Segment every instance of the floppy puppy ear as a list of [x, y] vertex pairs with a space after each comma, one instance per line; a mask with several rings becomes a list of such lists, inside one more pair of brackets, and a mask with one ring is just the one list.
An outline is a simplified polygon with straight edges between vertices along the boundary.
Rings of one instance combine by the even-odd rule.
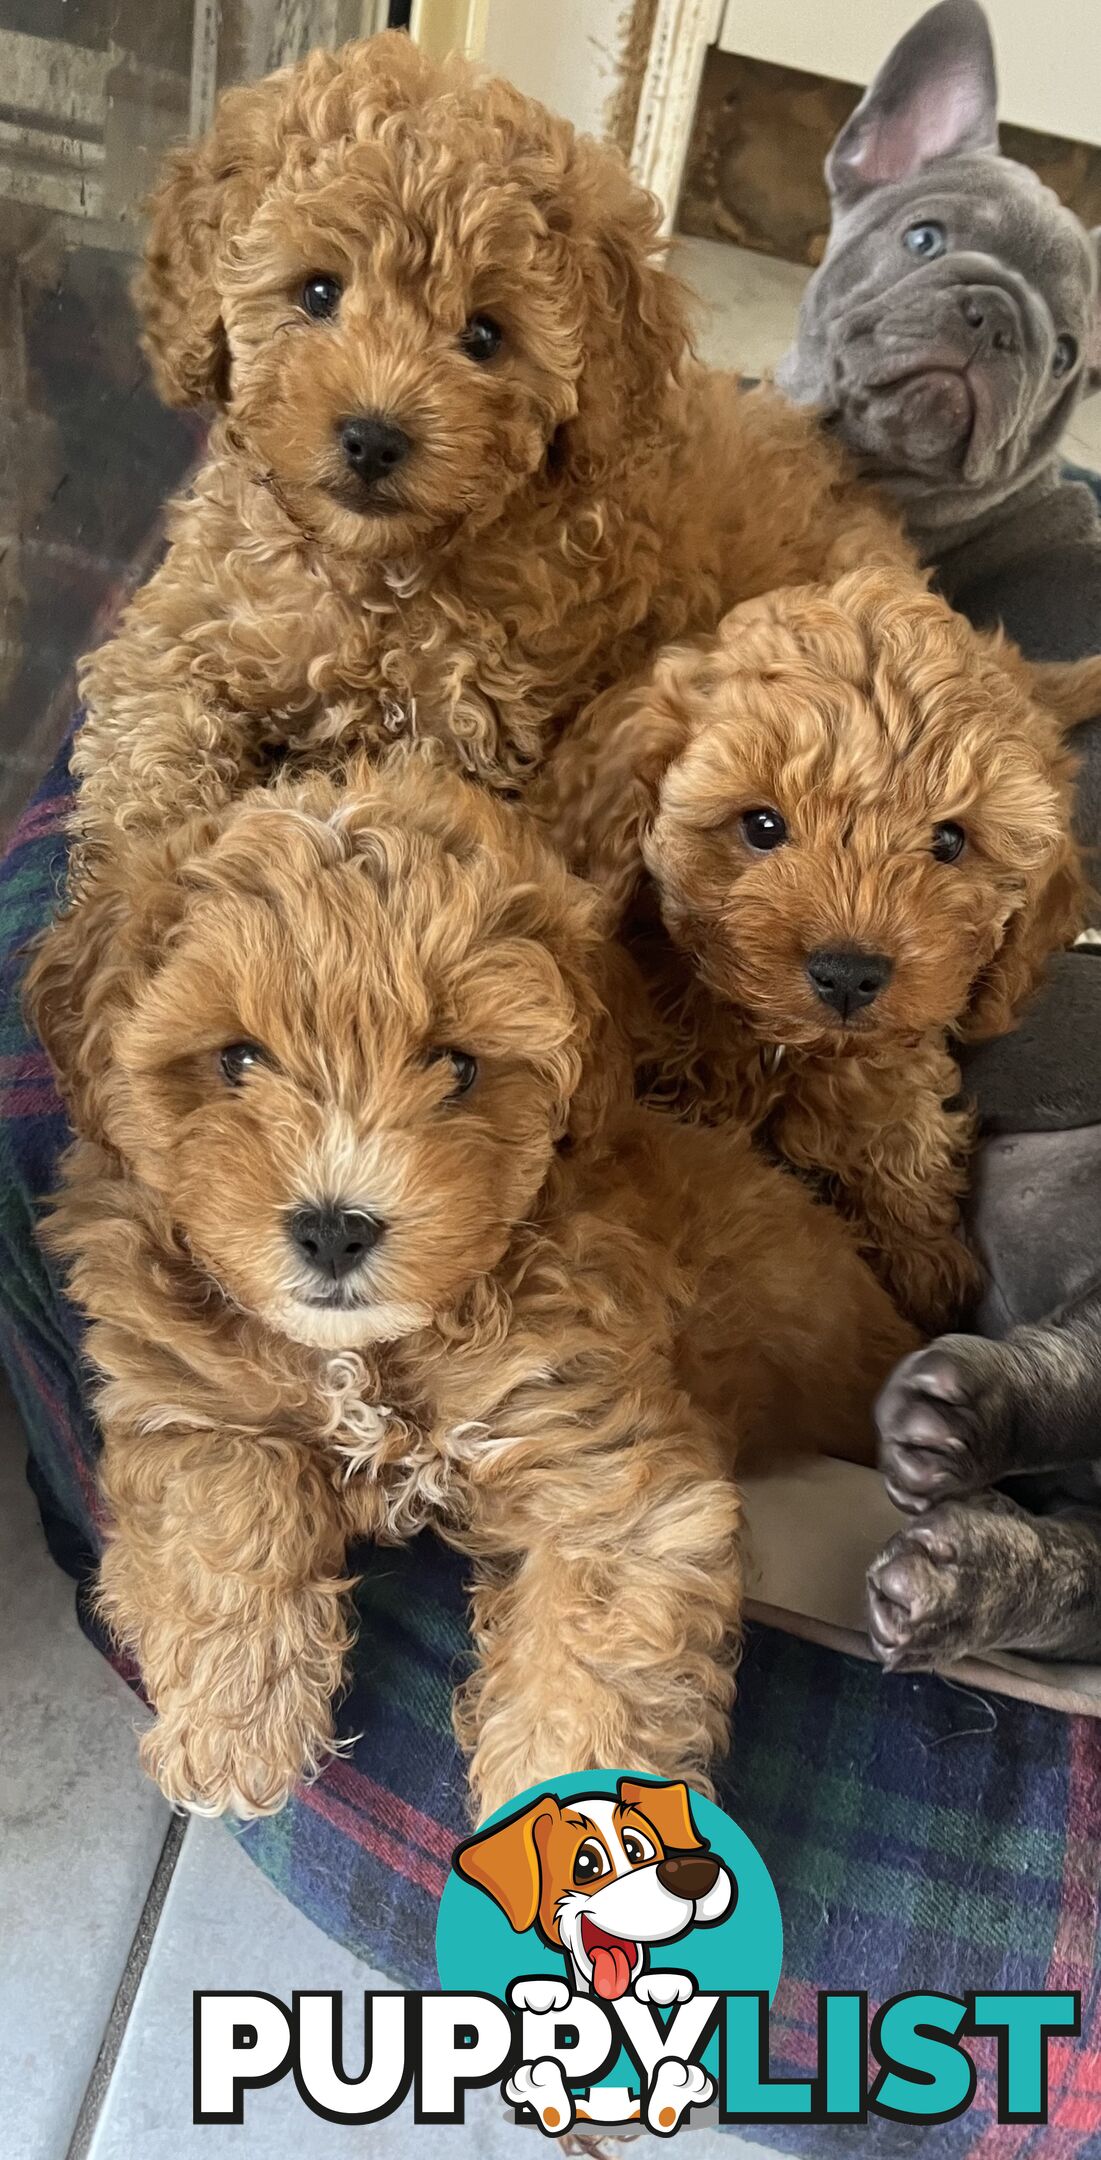
[[[569, 1103], [566, 1135], [574, 1148], [595, 1144], [616, 1114], [634, 1095], [634, 1070], [632, 1012], [641, 992], [635, 981], [629, 959], [610, 946], [601, 950], [594, 963], [591, 978], [575, 990], [580, 1026], [580, 1076]], [[642, 1040], [641, 1020], [637, 1034]]]
[[998, 152], [997, 85], [994, 53], [986, 16], [977, 0], [940, 0], [894, 46], [830, 150], [824, 169], [832, 198], [847, 206], [877, 186], [910, 178], [935, 159], [958, 152]]
[[100, 872], [36, 940], [21, 990], [27, 1015], [46, 1050], [75, 1129], [102, 1144], [109, 1144], [117, 1082], [113, 1056], [114, 1034], [156, 966], [161, 951], [186, 902], [186, 885], [177, 872], [215, 835], [215, 822], [207, 819], [183, 829], [168, 843], [152, 842], [131, 852], [124, 877], [114, 868]]
[[585, 353], [578, 389], [578, 413], [564, 432], [565, 467], [590, 483], [604, 472], [618, 471], [640, 442], [655, 434], [668, 386], [690, 350], [687, 291], [660, 263], [661, 205], [634, 182], [616, 152], [583, 137], [577, 141], [566, 215], [579, 257], [586, 303]]
[[606, 692], [589, 706], [559, 744], [534, 798], [541, 815], [573, 870], [599, 887], [607, 900], [613, 926], [622, 921], [643, 879], [643, 842], [657, 812], [662, 780], [701, 724], [700, 696], [707, 667], [702, 640], [699, 646], [669, 648], [646, 677]]
[[151, 221], [143, 264], [135, 279], [134, 296], [144, 322], [144, 344], [159, 391], [169, 404], [226, 403], [229, 390], [229, 361], [221, 314], [219, 266], [224, 251], [245, 227], [289, 155], [305, 161], [311, 148], [343, 130], [351, 135], [401, 109], [434, 78], [434, 65], [404, 33], [393, 32], [353, 42], [336, 51], [320, 50], [258, 82], [228, 90], [221, 95], [212, 127], [203, 138], [172, 151], [150, 202]]
[[618, 1781], [617, 1791], [620, 1801], [625, 1805], [634, 1806], [652, 1822], [665, 1848], [680, 1851], [703, 1848], [705, 1842], [697, 1831], [691, 1814], [689, 1790], [682, 1780], [656, 1785], [624, 1778]]
[[1101, 657], [1090, 657], [1077, 662], [1024, 662], [1030, 695], [1051, 714], [1062, 729], [1070, 730], [1082, 723], [1101, 716]]
[[31, 1025], [45, 1047], [74, 1126], [89, 1137], [104, 1141], [106, 1106], [104, 1098], [110, 1018], [120, 989], [118, 960], [113, 965], [108, 957], [124, 928], [122, 897], [116, 887], [74, 902], [35, 940], [22, 986], [23, 1005]]
[[457, 1848], [452, 1864], [457, 1873], [484, 1891], [504, 1913], [514, 1931], [522, 1934], [531, 1928], [538, 1914], [542, 1886], [541, 1861], [536, 1839], [536, 1825], [553, 1823], [561, 1817], [561, 1806], [553, 1794], [546, 1794], [503, 1823], [472, 1836]]
[[1012, 1030], [1028, 997], [1037, 987], [1053, 954], [1070, 946], [1086, 919], [1088, 888], [1077, 849], [1069, 836], [1065, 836], [1020, 909], [1010, 919], [1002, 945], [976, 985], [966, 1018], [958, 1031], [965, 1040], [987, 1039]]
[[596, 1144], [614, 1116], [634, 1095], [633, 1014], [639, 993], [629, 957], [611, 942], [608, 909], [590, 884], [565, 872], [560, 862], [548, 862], [544, 848], [539, 848], [539, 888], [544, 910], [537, 932], [547, 945], [569, 993], [574, 1011], [570, 1037], [557, 1061], [564, 1126], [560, 1136], [574, 1148]]
[[279, 170], [283, 151], [282, 126], [289, 70], [258, 83], [227, 91], [221, 96], [213, 126], [203, 138], [172, 150], [149, 204], [150, 223], [143, 260], [132, 289], [143, 323], [143, 342], [159, 392], [168, 404], [180, 406], [227, 401], [228, 355], [221, 317], [218, 264], [225, 242], [249, 221], [266, 188]]

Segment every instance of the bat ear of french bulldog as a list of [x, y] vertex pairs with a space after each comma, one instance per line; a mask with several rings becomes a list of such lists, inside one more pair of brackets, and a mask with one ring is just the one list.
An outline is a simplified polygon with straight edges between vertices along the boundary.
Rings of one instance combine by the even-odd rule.
[[895, 45], [833, 145], [826, 162], [826, 176], [832, 197], [843, 206], [854, 202], [877, 186], [910, 178], [935, 159], [962, 152], [998, 152], [997, 85], [994, 53], [986, 15], [977, 0], [939, 0]]

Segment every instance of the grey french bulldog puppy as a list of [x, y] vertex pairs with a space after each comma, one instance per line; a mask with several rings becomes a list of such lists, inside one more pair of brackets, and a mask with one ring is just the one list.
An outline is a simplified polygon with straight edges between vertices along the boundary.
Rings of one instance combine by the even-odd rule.
[[[777, 383], [797, 402], [816, 405], [874, 480], [901, 503], [912, 535], [951, 603], [982, 627], [1001, 622], [1030, 659], [1076, 659], [1101, 649], [1101, 514], [1092, 489], [1067, 477], [1058, 449], [1079, 400], [1101, 386], [1101, 230], [1091, 233], [1029, 169], [998, 152], [996, 67], [988, 24], [978, 0], [939, 0], [895, 46], [829, 152], [826, 167], [833, 217], [824, 260], [806, 287], [793, 344], [777, 370]], [[1087, 845], [1101, 841], [1101, 724], [1080, 736], [1079, 830]]]
[[[941, 0], [896, 45], [833, 146], [826, 165], [833, 217], [824, 261], [807, 286], [794, 344], [777, 370], [777, 382], [796, 401], [813, 405], [898, 503], [945, 596], [978, 624], [1001, 622], [1033, 659], [1073, 659], [1101, 649], [1101, 518], [1095, 493], [1064, 475], [1058, 445], [1080, 397], [1101, 386], [1100, 243], [1031, 172], [998, 152], [995, 62], [986, 18], [976, 0]], [[911, 1519], [869, 1570], [871, 1644], [887, 1667], [908, 1670], [999, 1647], [1096, 1660], [1101, 1647], [1101, 956], [1065, 954], [1019, 1035], [973, 1052], [966, 1074], [988, 1136], [977, 1160], [971, 1224], [992, 1284], [974, 1335], [951, 1334], [905, 1361], [879, 1406], [881, 1462], [891, 1495]], [[1101, 842], [1101, 721], [1080, 734], [1079, 833], [1087, 845]]]
[[982, 1108], [987, 1136], [978, 1154], [969, 1205], [972, 1233], [987, 1263], [990, 1286], [977, 1319], [983, 1333], [947, 1335], [903, 1361], [878, 1404], [880, 1461], [889, 1494], [909, 1520], [873, 1562], [867, 1583], [871, 1646], [888, 1669], [920, 1668], [999, 1648], [1097, 1662], [1101, 1654], [1101, 960], [1073, 951], [1061, 955], [1014, 1036], [979, 1047], [966, 1077]]
[[1101, 232], [1092, 234], [1030, 170], [998, 152], [996, 67], [987, 22], [977, 0], [939, 0], [896, 45], [838, 137], [826, 162], [833, 218], [824, 259], [805, 290], [794, 343], [777, 370], [777, 382], [796, 402], [817, 405], [874, 477], [903, 505], [911, 531], [928, 559], [943, 563], [1023, 500], [1057, 487], [1059, 441], [1082, 394], [1101, 385], [1101, 325], [1098, 302]]

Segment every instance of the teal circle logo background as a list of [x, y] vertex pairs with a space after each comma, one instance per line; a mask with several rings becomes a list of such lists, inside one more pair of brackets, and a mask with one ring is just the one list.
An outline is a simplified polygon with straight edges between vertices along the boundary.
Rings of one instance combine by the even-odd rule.
[[[716, 1804], [689, 1789], [691, 1813], [699, 1835], [730, 1870], [738, 1889], [733, 1909], [718, 1925], [693, 1927], [675, 1941], [656, 1944], [647, 1951], [647, 1968], [688, 1972], [700, 1991], [763, 1991], [772, 2002], [782, 1969], [783, 1929], [778, 1899], [765, 1863], [746, 1834]], [[564, 1955], [541, 1940], [534, 1929], [518, 1934], [490, 1895], [451, 1870], [445, 1885], [437, 1923], [437, 1963], [441, 1988], [448, 1991], [480, 1991], [507, 2003], [511, 1982], [533, 1974], [569, 1978]], [[659, 1785], [665, 1781], [629, 1770], [577, 1773], [530, 1787], [487, 1819], [486, 1830], [518, 1813], [548, 1791], [564, 1802], [586, 1792], [614, 1797], [620, 1776]]]

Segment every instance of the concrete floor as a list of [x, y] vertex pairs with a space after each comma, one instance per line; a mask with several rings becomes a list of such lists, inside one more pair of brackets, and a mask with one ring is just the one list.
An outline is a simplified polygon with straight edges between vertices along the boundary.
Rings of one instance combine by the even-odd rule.
[[[242, 2127], [192, 2123], [192, 1999], [195, 1988], [261, 1988], [288, 2002], [294, 1989], [345, 1991], [347, 2031], [362, 1991], [391, 1984], [327, 1938], [269, 1885], [221, 1822], [176, 1819], [137, 1766], [136, 1737], [145, 1713], [79, 1631], [73, 1608], [73, 1586], [49, 1558], [25, 1477], [25, 1448], [15, 1407], [0, 1381], [0, 2152], [5, 2160], [314, 2160], [370, 2152], [373, 2160], [420, 2160], [437, 2151], [456, 2160], [515, 2160], [536, 2150], [535, 2134], [517, 2128], [494, 2090], [475, 2095], [464, 2126], [427, 2132], [413, 2123], [409, 2108], [369, 2130], [340, 2128], [308, 2111], [291, 2080], [248, 2096]], [[717, 2132], [698, 2131], [689, 2148], [695, 2160], [750, 2160], [756, 2148]], [[656, 2160], [660, 2141], [646, 2136], [630, 2148], [642, 2160]]]

